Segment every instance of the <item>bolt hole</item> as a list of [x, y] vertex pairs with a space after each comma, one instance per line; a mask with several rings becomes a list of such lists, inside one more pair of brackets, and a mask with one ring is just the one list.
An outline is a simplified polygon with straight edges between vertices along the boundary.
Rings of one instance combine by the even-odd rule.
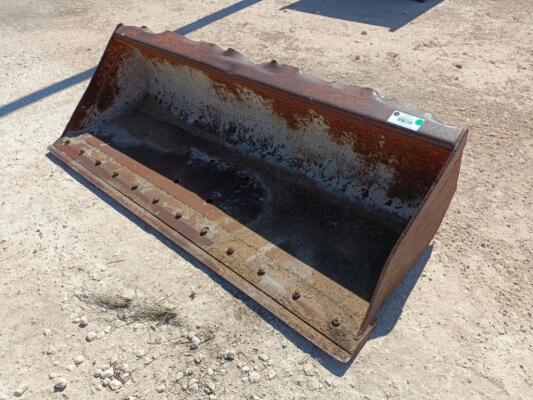
[[258, 275], [261, 276], [265, 275], [266, 272], [264, 268], [262, 267], [260, 267], [257, 272]]
[[177, 220], [181, 218], [182, 218], [182, 213], [178, 212], [176, 214], [175, 212], [174, 218]]
[[139, 187], [137, 186], [139, 185], [135, 184], [131, 186], [131, 190], [134, 191]]
[[152, 201], [152, 204], [156, 204], [160, 201], [159, 200], [158, 198], [154, 198]]
[[213, 199], [209, 198], [205, 200], [207, 201], [206, 202], [209, 204], [213, 204]]
[[230, 248], [227, 249], [226, 254], [230, 256], [234, 254], [235, 252], [235, 250], [234, 249], [230, 247]]
[[97, 166], [101, 165], [101, 161], [100, 160], [96, 160], [94, 164], [96, 166]]
[[66, 144], [64, 145], [69, 145], [71, 143], [69, 139], [66, 139], [64, 143]]
[[203, 227], [200, 231], [200, 235], [203, 236], [205, 236], [208, 232], [208, 227]]
[[336, 327], [340, 326], [341, 322], [339, 318], [338, 317], [334, 317], [331, 322], [332, 326]]
[[85, 154], [83, 153], [85, 152], [84, 149], [80, 149], [82, 150], [79, 150], [79, 155]]
[[177, 178], [173, 180], [174, 183], [179, 184], [180, 183], [180, 179], [178, 178]]
[[118, 172], [117, 172], [113, 172], [112, 177], [115, 178], [120, 175], [119, 174]]
[[293, 300], [297, 300], [301, 297], [301, 293], [298, 291], [294, 291], [292, 294], [292, 298]]

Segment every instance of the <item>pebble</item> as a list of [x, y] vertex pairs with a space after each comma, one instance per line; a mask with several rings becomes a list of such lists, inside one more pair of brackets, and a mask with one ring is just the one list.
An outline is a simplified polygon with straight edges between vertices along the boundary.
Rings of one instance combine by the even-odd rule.
[[333, 385], [333, 381], [330, 379], [329, 378], [325, 379], [325, 381], [326, 385], [331, 387]]
[[211, 382], [206, 382], [204, 386], [204, 392], [209, 395], [209, 394], [213, 394], [215, 391], [215, 384]]
[[75, 368], [74, 365], [71, 364], [67, 366], [66, 369], [71, 372], [74, 371]]
[[201, 342], [199, 338], [197, 336], [193, 335], [190, 338], [190, 349], [192, 349], [193, 350], [198, 348]]
[[223, 354], [223, 358], [228, 361], [233, 361], [235, 358], [235, 352], [232, 350], [225, 350]]
[[296, 393], [293, 398], [293, 400], [306, 400], [306, 397], [302, 394], [300, 393]]
[[114, 376], [114, 369], [112, 368], [108, 368], [101, 373], [101, 377], [104, 378], [109, 378], [113, 376]]
[[203, 361], [204, 357], [201, 355], [197, 355], [194, 357], [194, 361], [197, 365], [199, 364]]
[[117, 391], [121, 389], [123, 385], [122, 382], [114, 378], [110, 380], [109, 385], [110, 389], [113, 391]]
[[57, 350], [54, 346], [50, 345], [47, 350], [46, 353], [48, 355], [52, 355], [56, 353], [57, 351]]
[[198, 389], [198, 380], [193, 378], [189, 381], [188, 385], [188, 389], [192, 391], [197, 391]]
[[256, 372], [251, 372], [248, 379], [251, 384], [254, 384], [258, 382], [260, 378], [259, 374]]
[[66, 378], [62, 377], [59, 377], [55, 382], [54, 386], [54, 390], [57, 391], [63, 391], [67, 386], [67, 382]]
[[163, 384], [161, 384], [156, 387], [156, 392], [158, 393], [162, 393], [166, 391], [166, 386]]
[[106, 379], [102, 379], [102, 386], [104, 386], [104, 387], [109, 385], [110, 383], [110, 379], [108, 378], [104, 378]]
[[44, 329], [43, 331], [43, 335], [48, 336], [50, 336], [51, 332], [51, 330], [49, 329]]
[[305, 364], [303, 368], [305, 375], [310, 376], [314, 376], [315, 374], [315, 370], [313, 366], [309, 364]]
[[137, 349], [134, 351], [134, 355], [139, 358], [141, 358], [145, 356], [146, 354], [145, 350], [141, 349]]
[[82, 316], [79, 320], [79, 327], [83, 328], [87, 326], [88, 324], [88, 320], [86, 316]]
[[276, 376], [276, 372], [272, 369], [269, 369], [267, 372], [267, 377], [269, 380], [273, 380]]
[[213, 376], [214, 374], [214, 370], [212, 368], [208, 368], [207, 370], [207, 374], [210, 376]]
[[94, 377], [96, 378], [100, 378], [102, 374], [103, 371], [101, 369], [97, 369], [94, 373]]
[[111, 333], [112, 328], [110, 327], [112, 326], [108, 325], [106, 326], [105, 326], [103, 330], [105, 334], [107, 334]]
[[118, 361], [118, 357], [115, 353], [113, 356], [112, 355], [109, 362], [110, 366], [115, 366]]
[[267, 355], [263, 354], [259, 354], [258, 356], [259, 360], [263, 362], [267, 362], [269, 359], [269, 357]]
[[311, 377], [307, 383], [307, 385], [308, 389], [312, 391], [318, 391], [320, 390], [322, 386], [318, 379], [315, 377]]
[[86, 341], [89, 342], [93, 341], [94, 340], [98, 337], [96, 332], [92, 331], [89, 331], [86, 337]]
[[19, 397], [23, 395], [26, 390], [28, 389], [29, 385], [25, 384], [22, 384], [16, 388], [13, 394], [15, 397]]
[[102, 330], [97, 330], [96, 333], [96, 337], [99, 339], [103, 338], [105, 336], [105, 332]]
[[85, 360], [83, 356], [84, 355], [78, 355], [74, 357], [73, 361], [76, 366], [77, 366], [81, 365], [84, 361]]
[[60, 375], [60, 373], [56, 372], [50, 372], [48, 375], [49, 379], [54, 379]]

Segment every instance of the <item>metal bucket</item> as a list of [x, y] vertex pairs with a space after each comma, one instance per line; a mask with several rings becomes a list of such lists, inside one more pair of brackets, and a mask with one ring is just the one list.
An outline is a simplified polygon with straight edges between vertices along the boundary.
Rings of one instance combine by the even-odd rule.
[[323, 81], [275, 61], [255, 66], [236, 51], [193, 41], [172, 32], [154, 34], [145, 28], [117, 26], [87, 90], [62, 135], [49, 149], [61, 160], [327, 352], [341, 361], [348, 361], [360, 350], [375, 324], [378, 309], [426, 248], [439, 226], [455, 190], [467, 130], [444, 125], [429, 114], [397, 101], [381, 99], [373, 90]]

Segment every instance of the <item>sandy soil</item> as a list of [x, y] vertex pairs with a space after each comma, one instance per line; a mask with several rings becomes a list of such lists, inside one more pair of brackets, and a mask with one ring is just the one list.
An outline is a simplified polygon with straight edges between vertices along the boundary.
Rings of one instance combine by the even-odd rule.
[[[328, 1], [318, 14], [304, 11], [315, 1], [244, 1], [230, 9], [231, 1], [80, 1], [0, 1], [0, 149], [0, 399], [11, 398], [19, 388], [23, 398], [118, 399], [396, 399], [533, 399], [533, 271], [531, 266], [533, 242], [533, 3], [529, 0], [446, 0], [394, 30], [374, 23], [382, 17], [359, 21], [346, 1]], [[323, 78], [372, 87], [385, 96], [402, 98], [435, 113], [443, 121], [471, 127], [457, 194], [432, 245], [380, 314], [380, 326], [354, 362], [345, 366], [334, 361], [99, 192], [92, 189], [47, 154], [46, 146], [59, 136], [88, 82], [75, 76], [96, 65], [111, 32], [117, 22], [148, 26], [155, 31], [180, 29], [190, 37], [233, 47], [259, 62], [275, 58]], [[94, 377], [95, 370], [110, 368], [126, 383], [117, 392], [102, 386], [103, 379]], [[117, 300], [131, 302], [128, 313], [115, 311]], [[391, 14], [394, 22], [407, 19], [409, 11]], [[65, 391], [53, 393], [61, 377], [67, 381]], [[198, 349], [190, 349], [193, 335], [201, 341]], [[104, 337], [87, 342], [89, 331]], [[383, 15], [392, 2], [382, 1]], [[81, 317], [87, 318], [88, 326], [79, 327]], [[412, 2], [401, 0], [407, 11]], [[40, 90], [71, 77], [64, 83]]]

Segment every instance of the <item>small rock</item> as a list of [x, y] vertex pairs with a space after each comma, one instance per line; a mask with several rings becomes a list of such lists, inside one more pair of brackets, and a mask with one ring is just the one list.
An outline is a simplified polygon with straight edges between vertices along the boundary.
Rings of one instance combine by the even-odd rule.
[[102, 330], [97, 330], [96, 333], [96, 337], [99, 339], [103, 338], [105, 336], [105, 332]]
[[267, 378], [268, 380], [272, 380], [276, 377], [276, 373], [273, 369], [269, 369], [267, 372]]
[[366, 36], [367, 35], [367, 31], [363, 31], [362, 30], [361, 35]]
[[44, 329], [43, 331], [43, 335], [48, 336], [50, 336], [51, 332], [51, 330], [49, 329]]
[[139, 358], [141, 358], [145, 356], [146, 354], [146, 352], [142, 349], [137, 349], [134, 351], [134, 355]]
[[102, 379], [102, 386], [106, 387], [107, 386], [110, 384], [110, 380], [109, 378], [106, 378]]
[[214, 370], [212, 368], [208, 368], [207, 370], [207, 374], [210, 376], [213, 376], [214, 374]]
[[80, 320], [80, 319], [79, 317], [75, 317], [72, 319], [72, 323], [77, 324], [79, 324]]
[[188, 385], [188, 389], [195, 392], [198, 391], [199, 386], [198, 384], [198, 380], [193, 378], [189, 381]]
[[251, 384], [254, 384], [258, 382], [260, 378], [259, 374], [256, 372], [251, 372], [248, 379]]
[[185, 371], [185, 374], [188, 376], [192, 376], [193, 374], [193, 370], [191, 368], [187, 368]]
[[105, 326], [103, 330], [105, 334], [107, 334], [111, 333], [112, 328], [110, 327], [112, 326], [108, 325], [106, 326]]
[[315, 370], [313, 366], [309, 364], [305, 364], [303, 368], [305, 375], [310, 376], [314, 376], [315, 374]]
[[96, 332], [92, 331], [89, 331], [86, 337], [86, 341], [89, 342], [93, 341], [93, 340], [97, 339], [98, 336]]
[[190, 338], [190, 349], [192, 349], [193, 350], [198, 348], [201, 342], [199, 338], [197, 336], [193, 335]]
[[94, 377], [96, 378], [100, 378], [102, 374], [103, 371], [101, 369], [97, 369], [94, 373]]
[[206, 382], [204, 386], [204, 392], [209, 395], [209, 394], [213, 394], [215, 391], [215, 384], [211, 382]]
[[158, 393], [162, 393], [166, 391], [166, 387], [165, 384], [161, 384], [156, 387], [156, 392]]
[[59, 375], [60, 377], [60, 373], [56, 372], [50, 372], [48, 375], [49, 379], [54, 379], [58, 377]]
[[456, 68], [461, 69], [463, 68], [463, 65], [459, 63], [456, 63], [455, 66]]
[[75, 368], [74, 365], [71, 364], [67, 366], [66, 369], [71, 372], [74, 371]]
[[325, 380], [326, 385], [331, 387], [333, 384], [332, 380], [328, 378], [326, 379]]
[[306, 400], [306, 398], [303, 394], [299, 393], [297, 393], [293, 396], [293, 400]]
[[13, 394], [15, 397], [19, 397], [23, 395], [26, 390], [28, 389], [29, 385], [25, 384], [22, 384], [16, 388]]
[[50, 345], [47, 350], [46, 353], [48, 355], [52, 355], [56, 353], [57, 351], [57, 349], [52, 345]]
[[269, 357], [267, 355], [263, 354], [259, 354], [258, 356], [259, 360], [263, 362], [267, 362], [269, 359]]
[[197, 365], [201, 363], [202, 362], [204, 357], [201, 355], [197, 355], [194, 357], [194, 361]]
[[122, 382], [114, 378], [110, 380], [109, 385], [110, 389], [113, 391], [117, 391], [121, 389], [123, 385]]
[[308, 389], [312, 391], [318, 391], [320, 390], [322, 386], [318, 379], [315, 377], [311, 377], [307, 383], [307, 385]]
[[223, 354], [223, 356], [224, 360], [231, 361], [233, 361], [235, 358], [235, 352], [232, 350], [225, 350]]
[[84, 361], [85, 360], [83, 356], [84, 355], [78, 355], [74, 357], [73, 361], [76, 366], [77, 366], [81, 365]]
[[88, 324], [88, 320], [86, 316], [82, 316], [79, 320], [79, 327], [83, 328], [87, 326]]
[[110, 378], [114, 376], [114, 370], [112, 367], [105, 370], [101, 373], [101, 378]]
[[59, 377], [55, 382], [54, 386], [54, 390], [57, 391], [64, 391], [67, 386], [67, 382], [66, 378], [62, 377]]

